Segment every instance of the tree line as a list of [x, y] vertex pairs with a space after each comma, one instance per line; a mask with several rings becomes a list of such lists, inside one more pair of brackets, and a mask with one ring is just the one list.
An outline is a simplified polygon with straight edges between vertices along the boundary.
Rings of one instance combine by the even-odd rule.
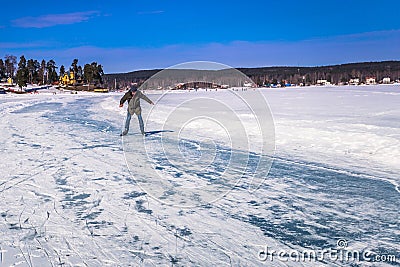
[[[375, 78], [377, 82], [381, 81], [383, 78], [388, 77], [393, 81], [400, 79], [400, 61], [385, 61], [381, 62], [371, 62], [353, 63], [327, 66], [305, 67], [272, 67], [250, 68], [239, 68], [237, 69], [249, 77], [259, 86], [266, 86], [274, 84], [280, 84], [283, 86], [288, 83], [293, 84], [299, 84], [308, 85], [317, 84], [317, 80], [326, 80], [333, 84], [346, 84], [352, 79], [358, 78], [361, 83], [365, 83], [367, 78], [371, 77]], [[161, 71], [161, 69], [143, 70], [125, 73], [105, 74], [104, 79], [109, 88], [122, 88], [132, 82], [143, 83], [153, 75]], [[222, 81], [214, 81], [216, 82], [225, 83], [224, 79], [220, 79]], [[220, 75], [221, 78], [224, 76]]]
[[4, 60], [0, 58], [0, 81], [9, 78], [13, 79], [18, 86], [22, 87], [28, 84], [38, 84], [42, 85], [47, 84], [58, 84], [60, 77], [73, 73], [74, 83], [103, 84], [103, 77], [104, 73], [102, 65], [98, 64], [96, 61], [89, 64], [85, 64], [83, 68], [78, 64], [78, 59], [73, 59], [72, 64], [67, 71], [64, 65], [60, 66], [59, 72], [56, 72], [58, 68], [55, 61], [52, 59], [46, 62], [43, 58], [40, 62], [35, 59], [26, 59], [24, 55], [20, 56], [18, 64], [17, 61], [17, 57], [13, 55], [5, 55]]
[[400, 79], [400, 61], [384, 61], [380, 62], [370, 62], [352, 63], [337, 65], [309, 67], [276, 67], [254, 68], [240, 68], [238, 69], [251, 78], [256, 84], [260, 86], [268, 84], [272, 84], [285, 83], [310, 85], [317, 84], [317, 80], [326, 80], [333, 84], [347, 84], [352, 79], [359, 79], [359, 83], [366, 83], [367, 78], [375, 78], [377, 82], [382, 81], [383, 78], [389, 78], [393, 81]]

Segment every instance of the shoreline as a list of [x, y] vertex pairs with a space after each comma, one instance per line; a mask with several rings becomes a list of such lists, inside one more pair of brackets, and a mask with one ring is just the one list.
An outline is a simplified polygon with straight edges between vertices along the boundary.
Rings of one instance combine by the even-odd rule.
[[[144, 90], [143, 92], [147, 94], [174, 93], [182, 93], [211, 92], [231, 91], [242, 92], [258, 90], [265, 91], [276, 91], [280, 90], [285, 91], [291, 91], [301, 89], [313, 89], [317, 88], [320, 89], [324, 88], [331, 89], [353, 89], [357, 88], [364, 89], [374, 89], [378, 87], [398, 87], [400, 90], [400, 83], [395, 83], [391, 84], [386, 84], [364, 85], [320, 85], [300, 86], [278, 87], [232, 87], [225, 89], [208, 89], [200, 88], [196, 90], [194, 89], [186, 90], [164, 90], [160, 89], [154, 90]], [[17, 96], [48, 95], [92, 95], [94, 96], [124, 94], [127, 90], [112, 91], [106, 92], [80, 91], [60, 89], [53, 87], [48, 88], [50, 89], [40, 89], [35, 92], [15, 93], [6, 91], [6, 94], [0, 94], [0, 96]]]

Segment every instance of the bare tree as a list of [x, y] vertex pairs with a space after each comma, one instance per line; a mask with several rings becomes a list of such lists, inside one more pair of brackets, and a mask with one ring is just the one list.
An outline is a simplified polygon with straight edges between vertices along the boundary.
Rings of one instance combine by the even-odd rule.
[[5, 58], [5, 67], [6, 75], [11, 78], [13, 79], [16, 68], [17, 60], [16, 56], [12, 55], [6, 55]]

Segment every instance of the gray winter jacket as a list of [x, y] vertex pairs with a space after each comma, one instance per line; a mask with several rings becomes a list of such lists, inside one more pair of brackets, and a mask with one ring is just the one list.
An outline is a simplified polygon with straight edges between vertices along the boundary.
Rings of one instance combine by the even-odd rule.
[[120, 104], [123, 104], [127, 99], [128, 103], [128, 111], [131, 115], [135, 114], [137, 115], [141, 114], [141, 112], [140, 99], [144, 99], [146, 101], [150, 104], [154, 103], [145, 95], [140, 91], [136, 91], [136, 92], [134, 96], [132, 96], [132, 94], [129, 90], [121, 99]]

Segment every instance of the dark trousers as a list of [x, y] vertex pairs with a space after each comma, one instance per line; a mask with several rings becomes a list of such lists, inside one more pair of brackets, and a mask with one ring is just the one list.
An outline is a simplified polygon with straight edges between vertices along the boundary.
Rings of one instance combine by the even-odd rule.
[[[125, 134], [128, 133], [131, 119], [132, 116], [131, 115], [128, 110], [125, 124], [125, 128], [124, 132]], [[139, 123], [140, 130], [143, 135], [144, 133], [144, 125], [143, 121], [142, 116], [141, 114], [137, 114], [138, 119]]]

